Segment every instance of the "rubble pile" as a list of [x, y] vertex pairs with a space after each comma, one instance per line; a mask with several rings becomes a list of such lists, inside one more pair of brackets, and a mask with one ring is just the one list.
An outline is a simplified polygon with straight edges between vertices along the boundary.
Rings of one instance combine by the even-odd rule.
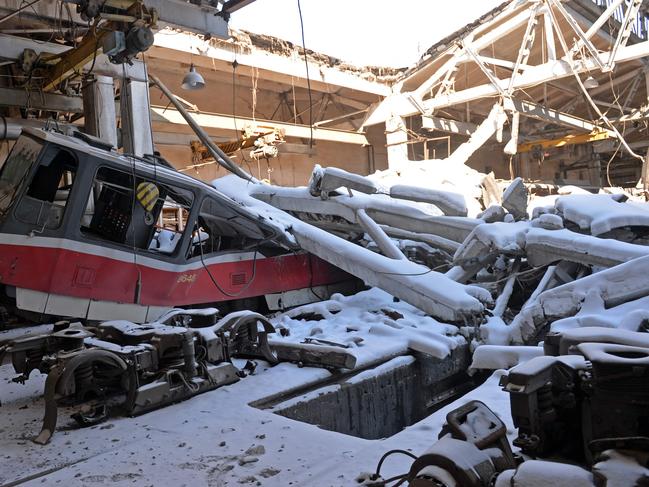
[[[593, 194], [581, 192], [544, 198], [552, 205], [538, 204], [519, 177], [498, 194], [496, 183], [474, 171], [464, 183], [474, 190], [466, 194], [449, 191], [453, 184], [460, 188], [460, 169], [433, 178], [432, 189], [420, 187], [425, 173], [420, 166], [401, 176], [399, 185], [388, 185], [393, 180], [385, 174], [362, 177], [337, 169], [316, 167], [307, 189], [238, 184], [230, 177], [213, 182], [216, 187], [296, 239], [303, 248], [363, 279], [368, 285], [379, 287], [420, 309], [441, 322], [453, 324], [476, 346], [538, 344], [548, 332], [578, 327], [596, 321], [599, 326], [620, 327], [634, 331], [642, 330], [649, 313], [644, 311], [649, 288], [646, 277], [648, 262], [649, 205], [624, 194]], [[467, 208], [481, 206], [472, 219]], [[374, 274], [360, 270], [367, 265]]]

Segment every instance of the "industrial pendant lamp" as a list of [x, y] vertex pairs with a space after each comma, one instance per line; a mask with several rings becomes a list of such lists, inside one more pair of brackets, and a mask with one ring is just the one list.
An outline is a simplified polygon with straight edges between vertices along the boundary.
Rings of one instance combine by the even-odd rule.
[[205, 87], [205, 83], [204, 78], [198, 73], [192, 63], [190, 66], [189, 72], [185, 75], [182, 81], [181, 87], [185, 90], [199, 90]]
[[594, 77], [589, 75], [584, 81], [584, 87], [588, 89], [593, 89], [599, 87], [599, 82]]

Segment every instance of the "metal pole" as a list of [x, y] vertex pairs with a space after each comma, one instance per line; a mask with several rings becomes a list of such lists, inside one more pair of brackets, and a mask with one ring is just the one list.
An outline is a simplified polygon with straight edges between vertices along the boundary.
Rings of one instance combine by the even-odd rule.
[[162, 82], [155, 75], [150, 75], [150, 79], [163, 93], [175, 107], [198, 137], [203, 145], [207, 148], [218, 164], [234, 174], [244, 179], [254, 183], [259, 183], [259, 181], [251, 175], [246, 172], [233, 161], [213, 142], [209, 136], [187, 111], [184, 107]]

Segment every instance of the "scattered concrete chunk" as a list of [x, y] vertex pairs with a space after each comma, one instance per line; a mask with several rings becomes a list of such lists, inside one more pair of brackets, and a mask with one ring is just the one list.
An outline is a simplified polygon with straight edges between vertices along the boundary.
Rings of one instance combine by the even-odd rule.
[[483, 220], [487, 223], [491, 223], [500, 222], [504, 221], [506, 213], [505, 209], [499, 205], [491, 205], [485, 210], [476, 217]]
[[543, 214], [531, 221], [533, 227], [540, 228], [548, 230], [559, 230], [564, 228], [563, 219], [557, 215], [549, 214]]
[[513, 180], [512, 182], [504, 192], [502, 206], [508, 210], [513, 215], [516, 220], [520, 220], [527, 217], [527, 212], [528, 192], [522, 178], [519, 177]]

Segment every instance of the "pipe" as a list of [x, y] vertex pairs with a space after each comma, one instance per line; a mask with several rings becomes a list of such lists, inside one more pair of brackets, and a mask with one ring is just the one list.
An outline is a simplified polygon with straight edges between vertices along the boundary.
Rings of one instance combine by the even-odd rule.
[[0, 141], [5, 140], [16, 140], [20, 135], [24, 127], [43, 128], [49, 124], [52, 125], [69, 130], [78, 130], [78, 127], [64, 123], [57, 123], [52, 120], [38, 120], [14, 118], [2, 117], [0, 115]]
[[149, 75], [150, 80], [159, 88], [175, 107], [198, 137], [203, 145], [207, 148], [218, 164], [239, 177], [253, 183], [259, 183], [259, 181], [251, 175], [246, 172], [233, 161], [213, 142], [209, 136], [187, 111], [174, 94], [170, 92], [168, 88], [154, 75]]

